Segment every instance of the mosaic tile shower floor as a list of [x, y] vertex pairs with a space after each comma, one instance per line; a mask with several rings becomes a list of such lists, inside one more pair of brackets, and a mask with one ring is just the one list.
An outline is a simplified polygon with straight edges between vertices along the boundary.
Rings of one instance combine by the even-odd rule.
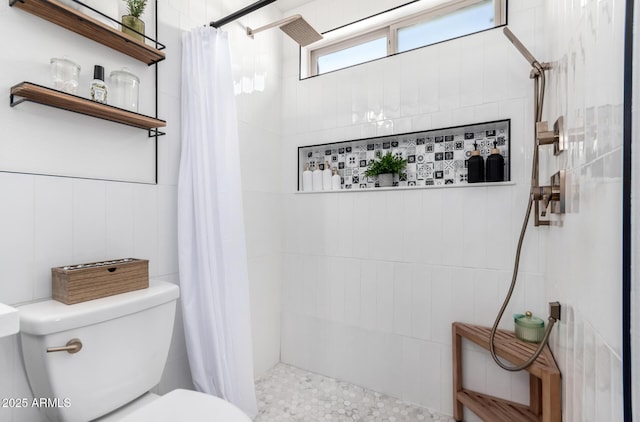
[[450, 417], [433, 413], [426, 409], [383, 394], [334, 379], [308, 372], [288, 365], [279, 364], [256, 382], [256, 388], [259, 413], [253, 422], [276, 422], [291, 421], [300, 422], [353, 421], [366, 422], [370, 421], [381, 422], [454, 422]]

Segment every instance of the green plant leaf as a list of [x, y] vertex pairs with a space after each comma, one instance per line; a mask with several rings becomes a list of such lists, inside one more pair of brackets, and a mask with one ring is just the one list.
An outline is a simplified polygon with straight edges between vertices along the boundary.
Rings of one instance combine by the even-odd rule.
[[364, 174], [368, 177], [374, 177], [384, 173], [389, 173], [398, 174], [406, 167], [407, 161], [403, 159], [399, 156], [394, 156], [391, 152], [387, 152], [386, 154], [371, 162], [368, 167]]
[[143, 13], [147, 3], [147, 0], [125, 0], [127, 7], [129, 15], [139, 18]]

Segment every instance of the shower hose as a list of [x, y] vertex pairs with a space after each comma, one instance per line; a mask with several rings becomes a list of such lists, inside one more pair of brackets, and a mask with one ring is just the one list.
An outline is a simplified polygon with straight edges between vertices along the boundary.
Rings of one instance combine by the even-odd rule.
[[[516, 366], [509, 366], [503, 363], [498, 357], [495, 350], [495, 337], [499, 323], [508, 305], [516, 285], [522, 247], [524, 240], [534, 201], [533, 194], [530, 193], [526, 211], [518, 241], [510, 287], [504, 301], [491, 330], [489, 342], [491, 355], [496, 364], [505, 370], [515, 372], [528, 368], [538, 357], [548, 342], [550, 334], [556, 319], [550, 316], [548, 322], [543, 338], [533, 355], [524, 362]], [[544, 101], [544, 94], [546, 81], [543, 66], [536, 60], [533, 64], [532, 78], [534, 79], [534, 98], [535, 120], [536, 123], [541, 121]], [[538, 179], [538, 148], [536, 138], [534, 133], [534, 145], [532, 169], [532, 184], [536, 184]]]

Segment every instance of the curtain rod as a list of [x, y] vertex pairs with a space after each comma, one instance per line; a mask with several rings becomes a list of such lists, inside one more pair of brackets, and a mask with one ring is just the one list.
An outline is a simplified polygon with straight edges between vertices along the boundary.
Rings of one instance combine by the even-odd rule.
[[244, 16], [272, 3], [277, 0], [260, 0], [256, 2], [227, 16], [217, 21], [210, 22], [210, 26], [217, 28], [224, 25], [234, 21]]

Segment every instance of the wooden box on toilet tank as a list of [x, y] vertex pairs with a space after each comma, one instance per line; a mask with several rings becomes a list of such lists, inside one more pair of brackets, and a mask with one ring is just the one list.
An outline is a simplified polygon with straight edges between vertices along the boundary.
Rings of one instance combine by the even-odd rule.
[[148, 260], [131, 258], [112, 260], [52, 268], [52, 298], [68, 305], [141, 289], [148, 288], [149, 284], [148, 269]]

